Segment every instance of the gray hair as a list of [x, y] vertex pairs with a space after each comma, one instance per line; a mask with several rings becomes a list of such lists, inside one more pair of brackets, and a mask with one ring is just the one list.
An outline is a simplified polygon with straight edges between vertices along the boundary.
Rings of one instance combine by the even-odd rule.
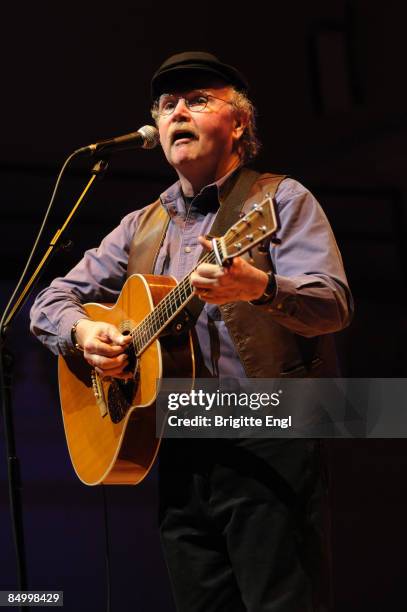
[[243, 113], [247, 119], [247, 124], [238, 144], [239, 152], [243, 162], [246, 163], [254, 159], [260, 150], [261, 144], [257, 136], [256, 125], [256, 110], [253, 104], [246, 94], [235, 89], [233, 89], [234, 93], [233, 105], [237, 111]]

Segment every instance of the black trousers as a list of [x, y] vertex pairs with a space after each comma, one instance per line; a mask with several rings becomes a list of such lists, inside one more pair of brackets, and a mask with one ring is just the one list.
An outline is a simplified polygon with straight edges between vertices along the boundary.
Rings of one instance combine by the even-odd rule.
[[300, 439], [251, 439], [229, 440], [163, 440], [159, 468], [160, 505], [159, 514], [161, 539], [178, 612], [324, 612], [330, 610], [330, 571], [326, 506], [326, 485], [321, 464], [320, 443], [314, 440]]

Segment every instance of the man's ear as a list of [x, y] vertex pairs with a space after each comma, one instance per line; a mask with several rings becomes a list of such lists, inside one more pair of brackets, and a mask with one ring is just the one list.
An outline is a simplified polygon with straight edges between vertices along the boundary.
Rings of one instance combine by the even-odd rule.
[[242, 136], [246, 127], [247, 127], [248, 123], [248, 118], [247, 113], [241, 110], [240, 110], [236, 112], [234, 122], [234, 135], [237, 141], [238, 140], [242, 137]]

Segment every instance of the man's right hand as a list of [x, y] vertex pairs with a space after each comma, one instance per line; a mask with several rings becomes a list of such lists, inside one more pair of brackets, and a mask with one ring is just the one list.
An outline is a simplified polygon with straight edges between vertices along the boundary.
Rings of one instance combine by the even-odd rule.
[[114, 325], [102, 322], [96, 322], [85, 319], [81, 319], [76, 326], [76, 338], [79, 346], [83, 348], [85, 359], [96, 371], [100, 375], [105, 377], [110, 376], [117, 378], [128, 379], [133, 377], [132, 373], [123, 371], [126, 367], [128, 363], [128, 357], [125, 351], [131, 341], [131, 335], [122, 335]]

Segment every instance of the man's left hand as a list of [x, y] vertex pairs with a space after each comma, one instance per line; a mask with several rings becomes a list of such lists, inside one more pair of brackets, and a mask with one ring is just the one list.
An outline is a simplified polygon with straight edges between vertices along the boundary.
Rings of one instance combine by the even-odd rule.
[[[191, 275], [191, 283], [200, 299], [207, 302], [220, 305], [236, 301], [249, 301], [258, 299], [262, 296], [266, 288], [268, 281], [268, 275], [263, 271], [253, 266], [244, 259], [240, 257], [235, 257], [233, 261], [232, 265], [224, 268], [217, 265], [206, 263], [201, 263]], [[211, 250], [211, 242], [200, 236], [199, 240], [202, 245], [209, 250]]]

